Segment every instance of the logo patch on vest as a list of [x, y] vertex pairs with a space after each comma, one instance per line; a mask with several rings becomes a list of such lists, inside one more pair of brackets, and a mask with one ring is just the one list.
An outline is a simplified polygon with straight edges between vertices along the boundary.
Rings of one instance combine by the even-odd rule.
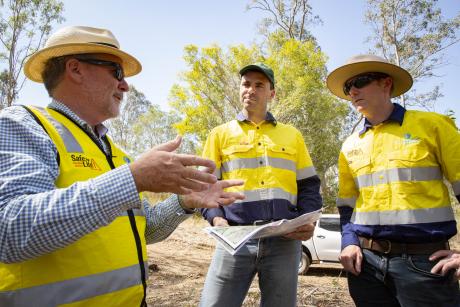
[[101, 169], [94, 159], [90, 159], [85, 157], [82, 155], [76, 155], [72, 154], [71, 157], [72, 161], [74, 166], [78, 168], [81, 167], [89, 168], [93, 170], [101, 170]]

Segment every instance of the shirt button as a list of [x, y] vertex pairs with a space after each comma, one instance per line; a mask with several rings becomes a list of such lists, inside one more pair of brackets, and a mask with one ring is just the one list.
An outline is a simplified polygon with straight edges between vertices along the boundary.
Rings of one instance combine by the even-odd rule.
[[259, 161], [259, 164], [262, 165], [263, 163], [263, 161]]
[[285, 151], [285, 148], [282, 148], [282, 151]]
[[261, 144], [261, 142], [258, 142], [259, 147]]
[[261, 185], [264, 185], [264, 181], [261, 181]]
[[256, 127], [256, 129], [260, 129], [260, 127]]

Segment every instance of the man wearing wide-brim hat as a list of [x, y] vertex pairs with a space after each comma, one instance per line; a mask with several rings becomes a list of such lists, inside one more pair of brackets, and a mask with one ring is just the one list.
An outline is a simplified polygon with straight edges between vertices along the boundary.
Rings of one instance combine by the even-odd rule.
[[[34, 81], [43, 82], [52, 100], [48, 107], [16, 106], [5, 109], [0, 113], [0, 249], [0, 306], [146, 306], [147, 261], [146, 244], [164, 239], [198, 207], [210, 208], [227, 205], [245, 196], [238, 193], [223, 192], [223, 188], [241, 184], [239, 180], [219, 181], [211, 173], [215, 166], [213, 162], [199, 157], [173, 153], [182, 141], [178, 138], [148, 151], [134, 162], [108, 136], [103, 121], [117, 116], [128, 85], [125, 78], [139, 73], [142, 67], [137, 59], [120, 49], [118, 41], [109, 30], [87, 27], [74, 26], [64, 28], [51, 35], [44, 48], [29, 57], [24, 67], [25, 76]], [[152, 208], [142, 195], [143, 191], [185, 194], [180, 197], [174, 195]], [[207, 168], [206, 172], [186, 166], [201, 166]]]
[[344, 65], [331, 72], [327, 79], [327, 85], [333, 94], [350, 102], [365, 119], [364, 127], [347, 138], [342, 147], [339, 159], [339, 189], [337, 203], [342, 225], [342, 249], [340, 260], [348, 274], [349, 291], [357, 306], [460, 306], [458, 283], [453, 280], [454, 270], [441, 275], [429, 272], [436, 263], [430, 260], [430, 255], [439, 250], [449, 249], [448, 240], [458, 232], [448, 190], [442, 179], [447, 179], [452, 185], [454, 193], [460, 198], [460, 137], [453, 121], [448, 117], [434, 113], [408, 110], [396, 103], [391, 103], [391, 98], [405, 93], [412, 85], [412, 78], [406, 70], [374, 55], [361, 55], [353, 57]]

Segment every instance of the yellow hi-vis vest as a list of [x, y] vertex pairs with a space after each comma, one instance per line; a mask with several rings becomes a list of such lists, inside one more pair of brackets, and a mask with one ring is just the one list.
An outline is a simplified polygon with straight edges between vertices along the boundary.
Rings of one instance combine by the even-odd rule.
[[[65, 247], [31, 260], [9, 264], [0, 263], [0, 306], [73, 306], [112, 306], [140, 306], [145, 299], [146, 259], [146, 244], [144, 234], [146, 221], [143, 210], [128, 210], [108, 225], [84, 236], [75, 242]], [[57, 188], [65, 188], [76, 182], [89, 180], [124, 164], [128, 161], [127, 155], [118, 148], [109, 140], [112, 151], [112, 157], [107, 157], [94, 141], [75, 123], [57, 111], [47, 108], [28, 107], [28, 109], [42, 125], [56, 146], [59, 154], [60, 173], [55, 183]]]

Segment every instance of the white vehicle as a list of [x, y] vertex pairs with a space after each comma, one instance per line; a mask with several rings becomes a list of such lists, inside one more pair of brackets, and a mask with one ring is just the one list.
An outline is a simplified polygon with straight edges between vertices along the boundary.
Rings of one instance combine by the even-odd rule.
[[308, 270], [310, 265], [314, 263], [319, 263], [330, 262], [337, 263], [339, 262], [338, 258], [341, 250], [341, 243], [340, 222], [338, 214], [323, 214], [317, 222], [314, 233], [311, 239], [302, 242], [302, 254], [299, 266], [299, 275], [305, 274]]

